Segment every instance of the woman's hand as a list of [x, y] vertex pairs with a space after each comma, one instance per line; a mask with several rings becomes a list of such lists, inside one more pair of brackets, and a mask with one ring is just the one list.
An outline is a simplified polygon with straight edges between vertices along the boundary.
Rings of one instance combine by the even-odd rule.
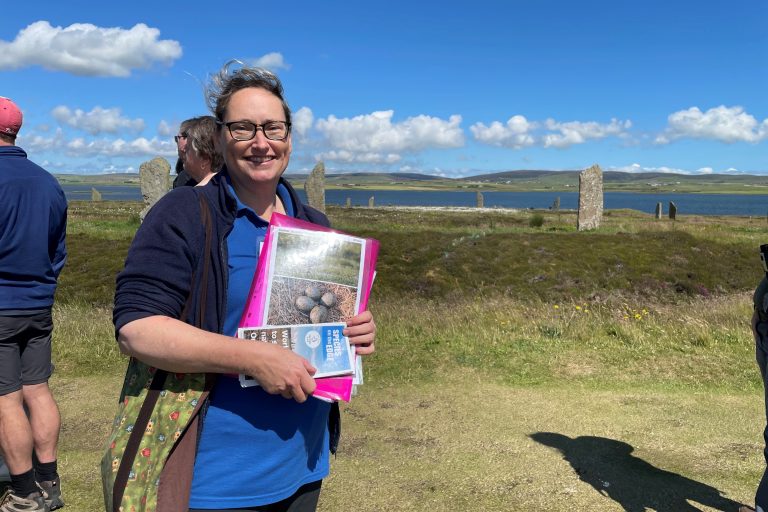
[[[254, 343], [255, 357], [245, 359], [250, 367], [245, 373], [255, 378], [266, 392], [273, 394], [278, 394], [285, 398], [294, 400], [300, 403], [304, 402], [317, 386], [312, 376], [317, 371], [307, 360], [291, 351], [285, 349], [281, 346], [268, 343]], [[250, 344], [254, 342], [245, 342]]]
[[355, 345], [356, 354], [361, 355], [368, 355], [375, 351], [375, 343], [376, 326], [371, 313], [367, 310], [346, 320], [347, 328], [344, 329], [343, 334], [348, 337], [350, 344]]

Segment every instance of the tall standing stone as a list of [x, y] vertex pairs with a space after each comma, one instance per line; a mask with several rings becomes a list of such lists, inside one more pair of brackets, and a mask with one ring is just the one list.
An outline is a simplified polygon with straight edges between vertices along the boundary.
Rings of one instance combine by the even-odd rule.
[[669, 219], [674, 220], [676, 219], [677, 209], [677, 208], [674, 202], [670, 201], [669, 204]]
[[661, 202], [656, 203], [655, 214], [655, 218], [657, 219], [661, 219], [663, 214], [663, 206]]
[[559, 211], [560, 209], [560, 196], [556, 197], [550, 209], [554, 211]]
[[142, 221], [151, 208], [163, 195], [169, 191], [171, 183], [170, 178], [170, 164], [164, 158], [156, 157], [150, 161], [142, 163], [139, 170], [142, 196], [146, 207], [139, 214]]
[[347, 197], [346, 200], [346, 208], [351, 208], [352, 206], [352, 202], [350, 197]]
[[325, 170], [323, 162], [318, 162], [313, 169], [305, 183], [305, 192], [306, 192], [309, 205], [322, 212], [325, 212]]
[[602, 171], [598, 165], [594, 165], [579, 174], [579, 202], [577, 222], [577, 231], [595, 229], [600, 227], [603, 211], [603, 192]]
[[102, 194], [96, 189], [92, 187], [91, 194], [91, 201], [98, 202], [98, 201], [102, 201]]
[[477, 191], [476, 196], [476, 203], [478, 208], [483, 208], [484, 206], [484, 199], [483, 194], [479, 191]]
[[369, 208], [373, 208], [374, 206], [374, 196], [371, 196], [368, 201], [368, 206]]

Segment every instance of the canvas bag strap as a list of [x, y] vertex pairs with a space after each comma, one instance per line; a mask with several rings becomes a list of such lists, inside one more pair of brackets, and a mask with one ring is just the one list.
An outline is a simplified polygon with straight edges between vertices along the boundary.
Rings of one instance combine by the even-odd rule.
[[[168, 372], [157, 368], [146, 396], [138, 415], [122, 456], [113, 487], [113, 511], [119, 510], [128, 480], [129, 474], [135, 460], [141, 440], [165, 382]], [[205, 241], [203, 257], [203, 267], [201, 283], [201, 295], [200, 306], [195, 317], [195, 326], [201, 327], [204, 318], [205, 300], [207, 296], [207, 281], [210, 265], [210, 250], [212, 242], [212, 224], [210, 210], [206, 200], [202, 195], [198, 194], [200, 204], [201, 218], [205, 231]], [[186, 318], [188, 309], [192, 306], [192, 294], [195, 284], [195, 277], [193, 273], [190, 289], [190, 294], [181, 313], [181, 318]]]

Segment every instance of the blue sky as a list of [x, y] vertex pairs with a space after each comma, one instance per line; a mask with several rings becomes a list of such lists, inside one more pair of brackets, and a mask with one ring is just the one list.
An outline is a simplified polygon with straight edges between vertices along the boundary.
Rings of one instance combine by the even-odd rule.
[[269, 67], [282, 78], [294, 117], [294, 150], [288, 172], [303, 172], [322, 159], [328, 172], [405, 171], [456, 177], [518, 169], [581, 169], [598, 162], [605, 170], [767, 174], [768, 162], [768, 3], [755, 0], [660, 1], [596, 0], [389, 2], [318, 1], [314, 2], [91, 2], [73, 0], [66, 2], [5, 2], [0, 23], [0, 95], [14, 99], [26, 118], [18, 142], [31, 158], [56, 173], [136, 172], [142, 162], [158, 155], [175, 162], [174, 134], [181, 120], [207, 113], [201, 89], [208, 76], [232, 57]]

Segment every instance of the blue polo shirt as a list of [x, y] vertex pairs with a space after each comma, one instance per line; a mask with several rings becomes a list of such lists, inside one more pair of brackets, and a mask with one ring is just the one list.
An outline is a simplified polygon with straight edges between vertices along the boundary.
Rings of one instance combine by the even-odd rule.
[[[280, 501], [290, 496], [302, 485], [325, 478], [329, 471], [329, 443], [327, 426], [330, 404], [310, 397], [304, 404], [266, 393], [261, 387], [242, 388], [236, 377], [220, 375], [212, 392], [210, 403], [204, 422], [195, 463], [189, 507], [200, 509], [219, 509], [261, 506]], [[233, 228], [227, 238], [229, 277], [224, 334], [235, 336], [255, 271], [260, 246], [264, 239], [268, 223], [240, 201], [228, 180], [230, 191], [237, 199], [237, 212]], [[286, 188], [279, 184], [277, 192], [289, 216], [294, 216], [295, 208]]]

